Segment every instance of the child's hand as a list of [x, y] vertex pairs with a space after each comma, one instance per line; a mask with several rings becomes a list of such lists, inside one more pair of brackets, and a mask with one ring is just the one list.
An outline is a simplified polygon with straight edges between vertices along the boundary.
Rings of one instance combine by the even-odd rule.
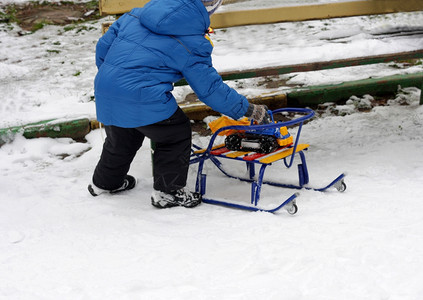
[[259, 125], [265, 124], [269, 124], [271, 119], [267, 111], [269, 111], [268, 110], [267, 106], [263, 105], [257, 105], [250, 103], [246, 113], [244, 114], [247, 118], [255, 120]]

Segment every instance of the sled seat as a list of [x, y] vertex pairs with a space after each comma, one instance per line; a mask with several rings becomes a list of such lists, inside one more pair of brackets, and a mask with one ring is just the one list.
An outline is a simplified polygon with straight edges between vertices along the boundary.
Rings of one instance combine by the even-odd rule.
[[[251, 151], [232, 151], [226, 148], [224, 144], [220, 144], [211, 148], [210, 155], [215, 156], [222, 158], [236, 159], [250, 162], [254, 163], [265, 164], [270, 164], [282, 159], [286, 158], [294, 153], [294, 148], [290, 145], [283, 147], [281, 147], [270, 153], [259, 153]], [[298, 144], [295, 149], [295, 153], [300, 151], [305, 150], [309, 147], [309, 144]], [[195, 154], [201, 154], [207, 151], [205, 147], [204, 149], [200, 149], [193, 152]]]

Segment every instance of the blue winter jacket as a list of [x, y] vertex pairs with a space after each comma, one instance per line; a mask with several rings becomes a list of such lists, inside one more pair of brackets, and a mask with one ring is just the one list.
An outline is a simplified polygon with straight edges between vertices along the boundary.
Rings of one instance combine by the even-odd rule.
[[246, 98], [227, 86], [213, 67], [211, 59], [212, 45], [205, 35], [210, 23], [209, 15], [201, 0], [152, 0], [142, 8], [135, 8], [118, 19], [98, 42], [96, 50], [96, 62], [98, 70], [95, 80], [95, 95], [98, 120], [104, 124], [130, 128], [152, 124], [169, 118], [177, 109], [177, 102], [171, 93], [174, 83], [185, 78], [200, 100], [215, 110], [236, 119], [242, 117], [246, 112], [249, 104]]

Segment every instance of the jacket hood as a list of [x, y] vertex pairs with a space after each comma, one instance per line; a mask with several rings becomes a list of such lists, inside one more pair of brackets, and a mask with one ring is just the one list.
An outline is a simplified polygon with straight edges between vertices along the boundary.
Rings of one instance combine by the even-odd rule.
[[210, 19], [207, 11], [201, 0], [150, 0], [141, 10], [140, 19], [140, 23], [155, 33], [166, 35], [189, 35], [204, 34], [210, 25]]

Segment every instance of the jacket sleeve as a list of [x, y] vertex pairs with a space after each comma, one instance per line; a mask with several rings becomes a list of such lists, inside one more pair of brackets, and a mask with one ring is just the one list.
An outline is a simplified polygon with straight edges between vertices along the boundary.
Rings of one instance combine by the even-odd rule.
[[183, 69], [182, 74], [198, 97], [203, 102], [209, 106], [214, 110], [231, 117], [231, 118], [238, 119], [242, 117], [246, 112], [249, 105], [248, 100], [224, 83], [221, 77], [212, 65], [210, 56], [205, 53], [197, 53], [193, 52], [190, 56], [187, 63]]
[[112, 24], [104, 35], [101, 37], [97, 43], [96, 48], [96, 64], [97, 68], [101, 68], [100, 67], [103, 63], [108, 52], [112, 44], [116, 37], [117, 37], [120, 25], [120, 19], [119, 19]]

